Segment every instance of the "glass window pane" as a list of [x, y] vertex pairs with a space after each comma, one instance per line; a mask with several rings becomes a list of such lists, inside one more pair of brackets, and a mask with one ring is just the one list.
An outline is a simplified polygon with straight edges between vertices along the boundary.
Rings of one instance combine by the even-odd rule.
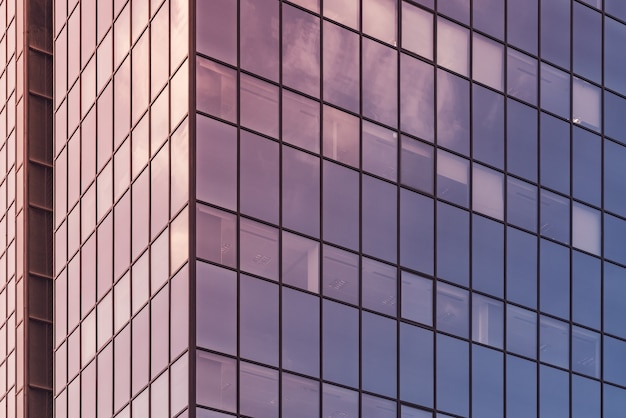
[[475, 290], [479, 290], [498, 297], [503, 297], [504, 291], [504, 230], [503, 225], [483, 217], [475, 215], [472, 215], [472, 286]]
[[433, 57], [433, 49], [434, 37], [433, 30], [434, 23], [432, 14], [420, 8], [414, 6], [407, 2], [402, 2], [402, 47], [426, 58], [432, 61]]
[[347, 389], [324, 383], [323, 386], [323, 392], [322, 409], [324, 417], [331, 417], [339, 412], [339, 414], [344, 413], [346, 417], [358, 416], [359, 404], [359, 397], [357, 392]]
[[473, 9], [473, 27], [482, 31], [499, 39], [504, 39], [504, 18], [505, 2], [501, 0], [474, 0], [472, 5]]
[[282, 376], [282, 417], [295, 416], [306, 418], [317, 418], [319, 415], [319, 394], [320, 390], [318, 381], [307, 379], [297, 376], [284, 373]]
[[316, 377], [319, 377], [319, 367], [320, 355], [319, 351], [320, 321], [319, 308], [320, 310], [319, 298], [312, 295], [286, 288], [282, 288], [282, 307], [281, 311], [282, 319], [282, 367], [300, 373]]
[[320, 144], [320, 103], [286, 90], [283, 90], [282, 95], [282, 139], [286, 142], [319, 154]]
[[328, 157], [354, 167], [359, 167], [360, 149], [360, 129], [359, 118], [324, 104], [323, 117], [323, 152], [324, 156]]
[[573, 8], [573, 68], [574, 72], [582, 76], [597, 82], [601, 82], [602, 70], [602, 15], [596, 11], [574, 1]]
[[278, 230], [260, 223], [241, 218], [240, 223], [240, 266], [241, 270], [265, 277], [274, 280], [278, 280]]
[[623, 162], [626, 157], [626, 148], [609, 140], [604, 140], [604, 159], [603, 163], [604, 181], [604, 208], [619, 215], [626, 216], [626, 166]]
[[568, 324], [564, 322], [560, 321], [541, 315], [540, 318], [540, 338], [539, 347], [540, 361], [552, 364], [559, 367], [568, 368], [569, 364], [569, 337], [570, 333]]
[[275, 138], [278, 137], [279, 128], [278, 124], [279, 118], [279, 89], [274, 85], [253, 77], [241, 73], [239, 90], [240, 96], [240, 119], [241, 125]]
[[438, 197], [442, 198], [454, 203], [467, 207], [469, 203], [469, 161], [465, 159], [444, 151], [438, 149], [437, 154], [437, 193]]
[[572, 209], [572, 242], [573, 246], [600, 256], [601, 240], [601, 223], [600, 212], [587, 206], [574, 202]]
[[438, 12], [445, 14], [467, 25], [469, 24], [470, 0], [448, 0], [450, 1], [441, 2], [437, 4]]
[[472, 75], [473, 79], [493, 88], [502, 91], [504, 87], [504, 46], [481, 35], [473, 34], [473, 56], [472, 60], [473, 64], [472, 71]]
[[363, 38], [362, 43], [362, 72], [363, 76], [362, 83], [362, 111], [363, 115], [374, 120], [392, 127], [397, 126], [397, 67], [398, 63], [396, 50], [369, 39]]
[[359, 259], [358, 255], [340, 249], [329, 245], [323, 245], [323, 292], [324, 296], [334, 298], [354, 305], [358, 304], [359, 284]]
[[467, 416], [469, 411], [469, 347], [467, 342], [439, 334], [437, 336], [437, 355], [436, 359], [437, 377], [437, 408], [459, 415]]
[[503, 96], [481, 86], [474, 84], [473, 87], [472, 108], [473, 112], [472, 129], [472, 142], [473, 158], [481, 161], [501, 169], [504, 169], [504, 98]]
[[537, 55], [539, 26], [538, 25], [538, 0], [532, 0], [521, 2], [514, 0], [507, 0], [507, 36], [508, 42], [533, 54]]
[[626, 66], [626, 56], [620, 53], [626, 41], [626, 25], [609, 18], [603, 19], [604, 25], [604, 81], [605, 85], [610, 88], [615, 90], [620, 93], [626, 94], [626, 81], [623, 76], [623, 71]]
[[472, 294], [472, 340], [498, 348], [503, 348], [504, 332], [504, 310], [503, 305], [500, 301], [477, 294]]
[[507, 93], [527, 102], [534, 105], [537, 105], [537, 60], [529, 56], [509, 48], [507, 51]]
[[315, 237], [319, 237], [320, 229], [319, 221], [320, 217], [320, 159], [314, 156], [288, 147], [282, 147], [282, 222], [283, 226]]
[[379, 39], [389, 44], [396, 45], [396, 8], [397, 2], [393, 0], [363, 0], [362, 21], [363, 19], [363, 32], [369, 35]]
[[601, 387], [600, 382], [575, 375], [572, 375], [572, 381], [571, 385], [572, 389], [572, 394], [571, 398], [572, 404], [572, 418], [583, 418], [591, 416], [600, 416], [600, 400], [601, 396], [600, 393]]
[[290, 233], [283, 231], [282, 236], [282, 279], [283, 283], [289, 284], [315, 293], [319, 292], [319, 267], [320, 263], [319, 250], [319, 242], [312, 240]]
[[196, 165], [196, 191], [198, 199], [232, 210], [236, 210], [237, 192], [237, 131], [234, 127], [203, 116], [198, 114], [197, 118]]
[[323, 350], [323, 379], [335, 382], [352, 387], [358, 387], [359, 377], [359, 314], [358, 310], [335, 302], [323, 300], [323, 334], [322, 338]]
[[596, 378], [600, 378], [600, 367], [601, 363], [600, 352], [600, 334], [586, 329], [574, 326], [572, 329], [572, 369], [577, 372]]
[[237, 396], [237, 377], [236, 373], [237, 362], [233, 359], [201, 351], [197, 351], [196, 393], [197, 401], [199, 404], [232, 412], [236, 412]]
[[604, 262], [604, 268], [603, 305], [604, 331], [626, 339], [626, 322], [622, 319], [626, 317], [626, 305], [623, 301], [623, 296], [626, 291], [626, 281], [622, 278], [626, 277], [626, 269], [610, 263]]
[[439, 69], [437, 73], [437, 144], [468, 156], [469, 153], [470, 133], [470, 117], [469, 82], [466, 80]]
[[369, 172], [392, 181], [395, 181], [397, 177], [397, 133], [393, 131], [367, 121], [363, 121], [362, 130], [362, 143], [363, 145], [362, 158], [363, 169]]
[[605, 214], [604, 219], [604, 254], [606, 258], [610, 259], [623, 264], [626, 260], [626, 254], [624, 251], [626, 244], [626, 222], [620, 218]]
[[404, 271], [401, 272], [401, 290], [402, 294], [401, 307], [402, 310], [401, 314], [403, 318], [421, 323], [432, 327], [433, 319], [433, 281], [429, 279]]
[[500, 352], [482, 347], [477, 345], [472, 345], [472, 408], [473, 416], [484, 418], [499, 418], [503, 416], [504, 408], [504, 384], [503, 380], [504, 372], [504, 357]]
[[469, 214], [465, 211], [449, 205], [437, 203], [437, 242], [436, 252], [437, 260], [437, 272], [438, 276], [447, 280], [466, 286], [469, 284]]
[[397, 323], [393, 320], [367, 312], [362, 312], [362, 335], [361, 339], [362, 361], [362, 388], [365, 390], [391, 397], [396, 397], [396, 379], [397, 362], [396, 333]]
[[440, 65], [465, 76], [469, 76], [469, 31], [463, 27], [443, 18], [437, 18], [437, 63]]
[[361, 302], [363, 307], [396, 317], [397, 309], [397, 297], [396, 292], [397, 284], [397, 270], [395, 267], [363, 257], [362, 260], [362, 275], [361, 279], [362, 287], [362, 298]]
[[565, 418], [570, 418], [569, 409], [570, 404], [569, 393], [569, 373], [546, 366], [540, 365], [540, 378], [539, 382], [540, 394], [540, 398], [539, 402], [540, 408], [540, 416], [544, 417]]
[[537, 187], [533, 185], [511, 177], [507, 177], [507, 219], [509, 223], [522, 227], [531, 231], [536, 231], [537, 227], [537, 212], [538, 208], [537, 195]]
[[547, 313], [566, 319], [569, 319], [569, 314], [570, 300], [569, 302], [570, 276], [569, 249], [541, 238], [540, 243], [540, 310]]
[[573, 82], [573, 106], [572, 121], [585, 127], [590, 128], [596, 131], [600, 131], [601, 125], [601, 112], [602, 108], [601, 97], [601, 90], [597, 87], [583, 80], [574, 77]]
[[401, 146], [401, 157], [400, 165], [401, 169], [400, 174], [402, 184], [429, 193], [433, 193], [434, 152], [433, 147], [408, 137], [402, 135]]
[[277, 29], [279, 17], [279, 3], [271, 0], [266, 1], [246, 0], [240, 0], [240, 63], [241, 67], [261, 76], [278, 82], [279, 64], [279, 33]]
[[236, 71], [200, 57], [196, 57], [197, 109], [202, 112], [213, 115], [232, 122], [236, 121], [237, 92], [236, 83]]
[[507, 170], [512, 173], [523, 177], [532, 181], [536, 181], [537, 177], [537, 146], [538, 148], [537, 140], [538, 136], [537, 127], [537, 111], [533, 108], [521, 104], [512, 100], [507, 100]]
[[359, 35], [328, 22], [324, 22], [323, 75], [323, 86], [324, 100], [353, 112], [359, 112], [360, 87], [359, 82]]
[[236, 64], [237, 39], [236, 28], [237, 30], [237, 1], [229, 0], [208, 1], [201, 1], [196, 4], [196, 15], [202, 18], [202, 24], [196, 25], [196, 47], [197, 51], [230, 64]]
[[355, 250], [359, 248], [359, 174], [355, 171], [351, 170], [339, 165], [324, 161], [323, 166], [323, 236], [325, 240]]
[[504, 177], [502, 173], [477, 164], [472, 165], [473, 170], [472, 204], [474, 210], [503, 221], [504, 215]]
[[514, 356], [506, 355], [506, 418], [522, 418], [533, 417], [537, 415], [537, 364]]
[[434, 387], [434, 374], [433, 332], [423, 328], [417, 327], [401, 322], [400, 325], [400, 366], [399, 370], [400, 376], [400, 399], [406, 401], [431, 407], [433, 406]]
[[536, 358], [537, 321], [535, 312], [530, 311], [511, 305], [507, 305], [506, 328], [507, 339], [506, 344], [507, 350], [530, 358]]
[[397, 188], [396, 186], [369, 176], [363, 176], [362, 181], [363, 194], [362, 199], [362, 248], [363, 252], [383, 259], [391, 262], [395, 262], [397, 258]]
[[570, 75], [564, 72], [543, 62], [540, 67], [541, 73], [540, 81], [541, 103], [541, 107], [564, 118], [569, 118], [570, 90]]
[[437, 329], [443, 331], [466, 338], [468, 337], [469, 325], [469, 294], [466, 290], [437, 281], [436, 325]]
[[601, 264], [599, 259], [582, 253], [577, 251], [572, 251], [572, 320], [577, 323], [598, 329], [600, 328], [601, 304]]
[[351, 27], [355, 29], [359, 29], [359, 6], [360, 2], [357, 0], [335, 0], [335, 1], [323, 3], [324, 12], [324, 16], [333, 20]]
[[569, 199], [543, 189], [540, 190], [541, 205], [540, 203], [541, 211], [541, 227], [540, 231], [542, 235], [559, 241], [565, 243], [569, 243], [570, 233], [569, 229], [570, 225], [570, 204]]
[[231, 267], [236, 267], [237, 246], [236, 225], [236, 216], [198, 203], [196, 212], [197, 220], [197, 233], [196, 238], [197, 256], [200, 258], [222, 264]]
[[626, 385], [626, 364], [623, 360], [626, 355], [626, 344], [624, 341], [606, 336], [603, 337], [603, 375], [604, 379], [610, 382], [618, 384], [623, 386]]
[[261, 418], [269, 418], [278, 416], [278, 371], [244, 362], [240, 362], [239, 369], [239, 391], [240, 413]]
[[623, 116], [626, 112], [626, 99], [619, 96], [608, 91], [604, 91], [604, 123], [605, 135], [609, 136], [623, 144], [626, 143], [626, 120]]
[[235, 272], [197, 261], [197, 282], [196, 297], [198, 301], [196, 315], [197, 321], [196, 338], [198, 346], [230, 354], [236, 354], [237, 330], [237, 277]]
[[542, 1], [540, 6], [541, 20], [540, 18], [541, 28], [541, 52], [542, 58], [550, 61], [564, 68], [569, 68], [570, 62], [570, 14], [571, 2], [568, 0], [557, 0], [555, 1]]
[[279, 334], [278, 323], [278, 302], [279, 298], [277, 285], [258, 279], [243, 275], [240, 278], [240, 318], [240, 353], [242, 357], [274, 366], [278, 365], [278, 338]]
[[283, 39], [282, 52], [282, 79], [283, 83], [307, 94], [315, 97], [319, 97], [320, 69], [320, 27], [319, 18], [291, 6], [284, 5], [282, 9], [282, 35]]
[[400, 126], [403, 131], [419, 137], [430, 142], [434, 141], [434, 70], [433, 66], [402, 53], [400, 64]]
[[248, 214], [273, 223], [278, 224], [279, 184], [279, 144], [275, 142], [241, 130], [240, 147], [240, 209], [242, 213]]
[[563, 193], [569, 194], [570, 190], [570, 125], [544, 113], [541, 113], [540, 148], [540, 171], [541, 175], [540, 180], [542, 185], [554, 189]]

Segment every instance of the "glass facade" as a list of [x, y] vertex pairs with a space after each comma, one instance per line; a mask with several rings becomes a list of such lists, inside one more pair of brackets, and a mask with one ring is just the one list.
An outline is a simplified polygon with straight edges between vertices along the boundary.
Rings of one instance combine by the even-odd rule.
[[506, 418], [621, 418], [626, 408], [626, 87], [626, 6], [615, 0], [0, 0], [0, 417], [222, 418], [227, 417]]
[[196, 416], [313, 417], [620, 417], [626, 408], [626, 334], [623, 297], [626, 291], [626, 199], [625, 73], [626, 9], [617, 1], [389, 0], [195, 1], [195, 211]]

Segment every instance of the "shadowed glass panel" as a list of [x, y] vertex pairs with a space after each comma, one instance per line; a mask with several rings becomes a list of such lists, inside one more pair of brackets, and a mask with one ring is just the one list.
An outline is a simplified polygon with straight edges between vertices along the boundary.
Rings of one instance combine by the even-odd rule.
[[572, 393], [571, 397], [572, 405], [572, 418], [584, 418], [592, 416], [601, 416], [600, 412], [601, 386], [600, 382], [575, 375], [572, 375], [571, 387]]
[[521, 2], [517, 0], [507, 0], [507, 36], [508, 42], [533, 54], [537, 55], [539, 29], [538, 24], [538, 0], [530, 0]]
[[433, 194], [434, 158], [434, 150], [432, 146], [426, 144], [408, 137], [402, 135], [401, 142], [400, 169], [401, 184]]
[[[569, 194], [570, 188], [570, 125], [544, 113], [541, 113], [540, 148], [540, 172], [541, 176], [540, 180], [542, 185], [554, 189], [563, 193]], [[561, 95], [559, 100], [564, 100]], [[569, 110], [569, 100], [567, 106]]]
[[540, 42], [542, 58], [552, 62], [563, 68], [569, 68], [570, 62], [570, 14], [571, 2], [568, 0], [554, 0], [550, 1], [541, 1], [540, 8], [541, 17], [540, 21], [541, 25], [541, 37]]
[[622, 163], [626, 160], [626, 147], [620, 145], [608, 140], [604, 140], [604, 159], [603, 163], [604, 181], [604, 186], [603, 193], [605, 209], [613, 212], [619, 215], [626, 216], [626, 164]]
[[291, 416], [296, 416], [304, 418], [317, 418], [319, 415], [319, 394], [320, 390], [318, 381], [312, 380], [289, 374], [283, 372], [282, 379], [282, 416], [286, 417]]
[[538, 134], [537, 129], [537, 111], [530, 107], [509, 99], [507, 102], [507, 170], [512, 173], [523, 177], [532, 181], [536, 181], [537, 175], [538, 146], [537, 141]]
[[403, 271], [402, 270], [401, 277], [401, 314], [403, 318], [418, 322], [427, 325], [432, 326], [433, 320], [433, 280]]
[[607, 17], [604, 21], [604, 63], [603, 67], [604, 71], [604, 84], [608, 87], [615, 90], [620, 93], [626, 94], [626, 80], [623, 76], [624, 68], [626, 68], [626, 56], [622, 53], [624, 44], [626, 43], [626, 25]]
[[396, 132], [367, 121], [363, 121], [362, 128], [362, 142], [363, 146], [362, 155], [362, 159], [363, 169], [369, 172], [392, 181], [396, 181], [397, 177], [397, 155], [398, 141]]
[[569, 377], [568, 373], [548, 366], [540, 365], [540, 379], [539, 383], [540, 393], [540, 397], [539, 401], [540, 407], [540, 416], [544, 417], [565, 418], [570, 418], [569, 409], [570, 402], [569, 395]]
[[599, 259], [582, 253], [577, 251], [572, 251], [572, 320], [577, 323], [598, 329], [600, 328], [601, 306], [601, 264]]

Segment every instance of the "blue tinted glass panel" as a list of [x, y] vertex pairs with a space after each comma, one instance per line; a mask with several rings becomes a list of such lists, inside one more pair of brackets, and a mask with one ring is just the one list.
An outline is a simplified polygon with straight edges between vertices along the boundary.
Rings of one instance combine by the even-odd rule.
[[508, 222], [531, 231], [537, 231], [538, 191], [536, 186], [513, 177], [507, 177], [507, 218]]
[[437, 337], [437, 356], [436, 360], [437, 374], [436, 390], [437, 402], [437, 407], [448, 412], [460, 415], [467, 415], [469, 411], [469, 356], [468, 343], [457, 339], [438, 334]]
[[443, 203], [437, 203], [437, 275], [442, 278], [463, 285], [467, 286], [469, 282], [468, 272], [469, 268], [469, 214], [465, 211]]
[[502, 224], [495, 222], [483, 217], [474, 215], [472, 219], [472, 287], [477, 290], [499, 297], [503, 297], [504, 287], [504, 229]]
[[467, 339], [469, 330], [469, 295], [468, 291], [457, 287], [440, 282], [437, 282], [436, 326], [438, 330], [447, 332]]
[[572, 329], [572, 370], [586, 375], [592, 377], [599, 378], [601, 361], [600, 352], [600, 342], [601, 338], [600, 334], [586, 329], [574, 326]]
[[366, 253], [391, 262], [395, 262], [397, 258], [397, 206], [397, 187], [369, 176], [363, 176], [362, 181], [363, 192], [362, 201], [362, 249]]
[[507, 93], [519, 99], [534, 105], [537, 105], [537, 80], [538, 68], [537, 60], [530, 56], [509, 48], [507, 51]]
[[434, 205], [432, 199], [416, 193], [413, 193], [405, 189], [400, 189], [400, 264], [406, 267], [429, 274], [433, 274], [434, 250]]
[[624, 68], [626, 68], [626, 56], [621, 52], [626, 41], [626, 25], [609, 18], [604, 19], [604, 82], [606, 86], [622, 94], [626, 93], [626, 80], [623, 76]]
[[504, 15], [505, 3], [501, 0], [473, 0], [473, 24], [475, 28], [495, 37], [500, 39], [504, 39]]
[[604, 97], [604, 120], [605, 134], [622, 143], [626, 144], [626, 120], [623, 116], [626, 112], [626, 99], [606, 91]]
[[[541, 176], [540, 181], [542, 186], [545, 186], [560, 192], [568, 194], [570, 190], [570, 125], [558, 119], [543, 113], [541, 114], [540, 151], [541, 160], [540, 169]], [[565, 100], [560, 94], [558, 100]], [[567, 104], [569, 109], [569, 100]]]
[[502, 348], [504, 340], [504, 312], [503, 303], [495, 299], [490, 298], [474, 293], [472, 296], [472, 340], [495, 347]]
[[397, 284], [397, 268], [368, 258], [362, 257], [362, 274], [361, 278], [362, 288], [362, 298], [361, 303], [363, 307], [396, 317], [397, 312], [397, 298], [396, 294]]
[[604, 156], [604, 207], [608, 210], [623, 216], [626, 216], [626, 164], [622, 163], [626, 160], [626, 147], [620, 145], [605, 139]]
[[570, 78], [569, 74], [554, 67], [542, 62], [540, 67], [541, 71], [540, 83], [541, 103], [542, 108], [565, 118], [569, 118], [570, 102]]
[[289, 147], [283, 147], [282, 151], [282, 220], [283, 226], [315, 237], [319, 237], [320, 185], [320, 159]]
[[402, 282], [401, 287], [401, 314], [403, 318], [427, 325], [432, 326], [433, 314], [433, 280], [403, 271], [402, 270], [401, 277]]
[[569, 318], [570, 268], [569, 267], [569, 251], [566, 247], [541, 239], [540, 272], [540, 310], [547, 313], [566, 319]]
[[501, 169], [503, 168], [504, 160], [504, 97], [501, 95], [483, 87], [477, 85], [473, 85], [473, 109], [472, 138], [473, 158]]
[[437, 150], [437, 195], [441, 198], [453, 203], [466, 207], [469, 205], [469, 175], [470, 168], [469, 161], [463, 158], [442, 150]]
[[626, 383], [626, 362], [624, 362], [624, 358], [626, 358], [626, 342], [606, 336], [603, 339], [604, 344], [603, 349], [603, 376], [605, 380], [614, 383], [624, 386]]
[[504, 388], [503, 384], [504, 374], [504, 358], [503, 353], [476, 345], [472, 345], [472, 415], [477, 417], [486, 418], [499, 418], [503, 416], [504, 408]]
[[278, 403], [275, 401], [278, 397], [278, 371], [244, 362], [239, 362], [239, 407], [242, 414], [267, 418], [276, 417], [278, 414]]
[[363, 394], [361, 400], [361, 411], [360, 418], [396, 418], [397, 414], [397, 407], [395, 402], [369, 395]]
[[567, 323], [541, 315], [540, 318], [540, 339], [539, 346], [540, 361], [552, 364], [566, 369], [569, 365], [569, 326]]
[[507, 305], [506, 328], [507, 337], [506, 346], [509, 351], [531, 358], [536, 358], [536, 328], [537, 324], [536, 313], [511, 305]]
[[603, 300], [604, 316], [604, 331], [621, 337], [626, 339], [626, 321], [623, 320], [626, 318], [626, 306], [623, 295], [626, 295], [626, 269], [610, 263], [604, 263], [604, 296]]
[[282, 367], [304, 374], [317, 377], [319, 373], [319, 297], [286, 288], [282, 289]]
[[507, 355], [506, 362], [506, 418], [527, 418], [536, 416], [537, 408], [537, 378], [536, 363], [521, 359], [514, 356]]
[[510, 227], [507, 230], [506, 277], [507, 290], [506, 298], [512, 301], [534, 309], [537, 305], [537, 237]]
[[359, 241], [359, 174], [355, 171], [351, 170], [339, 165], [324, 161], [323, 170], [323, 233], [324, 239], [351, 249], [358, 249]]
[[537, 54], [538, 40], [538, 0], [530, 0], [521, 2], [516, 0], [507, 0], [507, 29], [508, 41], [512, 44], [534, 54]]
[[573, 250], [572, 255], [572, 320], [577, 323], [598, 329], [600, 328], [601, 303], [601, 264], [599, 259]]
[[536, 110], [512, 100], [508, 100], [507, 123], [507, 169], [511, 172], [532, 181], [536, 181], [537, 177], [537, 114]]
[[574, 1], [573, 8], [573, 68], [574, 72], [593, 81], [600, 82], [602, 73], [602, 32], [601, 28], [602, 22], [602, 18], [601, 14]]
[[606, 214], [604, 218], [604, 247], [605, 251], [604, 253], [605, 257], [622, 264], [626, 264], [626, 222], [622, 219]]
[[580, 128], [573, 128], [572, 155], [572, 178], [573, 196], [577, 198], [598, 206], [600, 205], [601, 193], [601, 188], [600, 186], [602, 173], [601, 150], [601, 141], [600, 137]]
[[278, 319], [278, 286], [262, 280], [243, 275], [240, 278], [240, 356], [259, 362], [272, 365], [278, 365], [278, 338], [279, 334]]
[[359, 404], [359, 397], [358, 392], [325, 383], [323, 386], [323, 396], [322, 405], [323, 416], [331, 416], [341, 410], [347, 416], [358, 416]]
[[400, 399], [404, 401], [427, 406], [432, 408], [433, 402], [434, 389], [433, 368], [434, 363], [433, 348], [433, 332], [421, 328], [412, 326], [405, 323], [400, 323]]
[[589, 379], [576, 375], [572, 375], [572, 380], [571, 384], [572, 388], [572, 418], [585, 418], [593, 416], [601, 416], [600, 411], [600, 383], [594, 380]]
[[469, 110], [470, 105], [469, 96], [469, 83], [465, 80], [440, 69], [437, 73], [437, 137], [438, 145], [442, 146], [463, 154], [468, 156], [469, 150], [470, 123]]
[[542, 235], [567, 244], [570, 240], [570, 203], [569, 199], [541, 188], [540, 195], [540, 221], [541, 225], [540, 232]]
[[603, 384], [603, 418], [621, 418], [626, 408], [626, 390], [607, 384]]
[[282, 377], [282, 416], [296, 416], [304, 418], [317, 418], [319, 415], [319, 382], [297, 376], [284, 373]]
[[551, 1], [541, 1], [541, 52], [542, 58], [550, 61], [564, 68], [569, 68], [570, 60], [569, 51], [570, 53], [570, 12], [571, 2], [568, 0], [555, 0]]
[[569, 418], [569, 377], [568, 373], [546, 366], [540, 365], [540, 380], [539, 384], [540, 390], [540, 416], [554, 418]]
[[397, 367], [396, 352], [396, 331], [397, 325], [395, 321], [384, 317], [366, 312], [362, 313], [362, 338], [361, 343], [362, 357], [362, 388], [365, 390], [391, 397], [396, 397], [396, 371]]
[[323, 378], [334, 382], [353, 387], [358, 387], [359, 377], [359, 315], [356, 309], [330, 301], [324, 300], [323, 305], [323, 334], [322, 338], [323, 344]]
[[401, 168], [400, 175], [402, 184], [429, 193], [433, 194], [434, 174], [434, 151], [432, 146], [426, 144], [408, 137], [402, 136], [401, 147], [401, 160], [400, 164]]

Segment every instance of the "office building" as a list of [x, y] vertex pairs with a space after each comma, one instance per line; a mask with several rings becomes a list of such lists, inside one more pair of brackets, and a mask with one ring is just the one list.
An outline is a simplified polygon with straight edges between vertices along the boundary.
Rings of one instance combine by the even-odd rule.
[[0, 417], [325, 417], [619, 418], [626, 409], [626, 177], [626, 8], [620, 0], [26, 0], [0, 0], [0, 225]]

